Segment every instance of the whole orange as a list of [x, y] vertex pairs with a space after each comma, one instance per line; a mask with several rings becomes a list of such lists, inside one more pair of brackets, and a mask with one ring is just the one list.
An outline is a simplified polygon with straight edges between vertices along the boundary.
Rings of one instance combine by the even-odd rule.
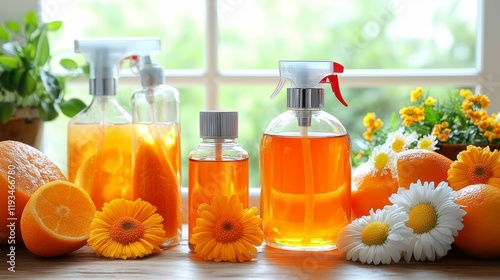
[[35, 255], [46, 257], [57, 256], [72, 252], [80, 248], [86, 244], [90, 231], [90, 226], [96, 211], [96, 208], [91, 198], [84, 189], [68, 181], [57, 180], [46, 184], [37, 189], [30, 198], [26, 205], [21, 217], [21, 231], [26, 248]]
[[398, 180], [399, 186], [408, 189], [411, 183], [415, 183], [419, 180], [422, 182], [434, 182], [435, 186], [443, 181], [447, 181], [448, 175], [448, 171], [453, 161], [442, 155], [433, 151], [421, 149], [411, 149], [398, 153], [397, 158], [397, 164]]
[[374, 172], [369, 163], [365, 162], [354, 170], [352, 177], [351, 207], [352, 211], [352, 219], [367, 215], [369, 214], [370, 209], [376, 210], [381, 209], [386, 205], [391, 204], [389, 198], [393, 193], [397, 192], [398, 186], [397, 178], [393, 177], [391, 172], [389, 170], [383, 175], [379, 172]]
[[457, 237], [455, 237], [455, 243], [456, 247], [468, 255], [480, 258], [500, 258], [500, 188], [485, 184], [475, 184], [463, 188], [457, 191], [457, 195], [455, 201], [457, 204], [462, 205], [467, 213], [463, 219], [464, 228], [460, 230]]
[[66, 180], [64, 175], [57, 166], [48, 157], [38, 150], [26, 144], [15, 141], [0, 141], [0, 240], [0, 244], [12, 243], [13, 242], [20, 243], [22, 242], [19, 224], [22, 212], [31, 195], [41, 186], [51, 181], [58, 180]]

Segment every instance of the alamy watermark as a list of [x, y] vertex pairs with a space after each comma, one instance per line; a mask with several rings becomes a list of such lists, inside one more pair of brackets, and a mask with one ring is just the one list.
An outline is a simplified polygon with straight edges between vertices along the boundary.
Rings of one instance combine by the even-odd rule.
[[7, 242], [10, 246], [9, 245], [7, 256], [8, 270], [15, 273], [16, 263], [16, 224], [18, 223], [16, 215], [16, 199], [15, 195], [16, 191], [16, 166], [11, 164], [8, 166], [7, 177], [8, 184], [7, 193], [7, 212], [8, 214], [6, 223], [9, 233]]

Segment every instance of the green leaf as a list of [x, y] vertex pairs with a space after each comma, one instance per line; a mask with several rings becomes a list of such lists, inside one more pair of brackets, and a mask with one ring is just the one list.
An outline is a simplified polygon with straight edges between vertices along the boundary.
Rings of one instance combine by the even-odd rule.
[[13, 91], [17, 89], [18, 89], [22, 76], [22, 75], [24, 72], [24, 70], [20, 69], [16, 69], [18, 70], [11, 71], [10, 80], [11, 86], [12, 84]]
[[6, 41], [10, 40], [10, 36], [8, 32], [6, 31], [4, 27], [0, 25], [0, 40], [4, 40]]
[[0, 84], [7, 90], [12, 92], [17, 91], [22, 75], [25, 71], [21, 69], [16, 69], [18, 70], [8, 71], [4, 72], [0, 74]]
[[37, 30], [38, 26], [33, 24], [26, 24], [25, 26], [25, 30], [26, 38], [31, 38], [32, 34]]
[[6, 123], [10, 120], [11, 117], [13, 112], [14, 106], [12, 103], [2, 102], [0, 102], [0, 115], [1, 123], [5, 124]]
[[85, 64], [82, 68], [83, 71], [86, 75], [90, 75], [90, 64]]
[[396, 131], [400, 124], [400, 120], [399, 116], [395, 113], [392, 113], [391, 116], [391, 131]]
[[438, 123], [439, 119], [437, 113], [432, 106], [425, 105], [424, 107], [425, 113], [425, 122], [427, 123], [431, 123], [433, 124]]
[[62, 59], [59, 62], [61, 66], [68, 70], [74, 70], [78, 69], [78, 65], [74, 60], [66, 58]]
[[50, 55], [50, 51], [48, 37], [47, 39], [46, 33], [43, 32], [39, 39], [42, 39], [38, 42], [37, 46], [36, 50], [37, 50], [35, 57], [35, 62], [34, 60], [35, 65], [39, 66], [43, 66], [47, 62]]
[[28, 25], [28, 24], [32, 24], [33, 25], [38, 26], [38, 20], [37, 16], [34, 11], [29, 11], [25, 14], [24, 19], [24, 23]]
[[55, 31], [61, 28], [62, 24], [62, 21], [54, 21], [47, 23], [46, 26], [49, 31]]
[[63, 114], [69, 117], [73, 117], [86, 107], [86, 104], [82, 101], [78, 99], [71, 99], [69, 100], [60, 102], [58, 105], [61, 110]]
[[31, 95], [36, 89], [37, 83], [36, 79], [34, 78], [29, 70], [27, 70], [22, 74], [19, 85], [18, 90], [19, 95], [20, 95], [24, 97]]
[[50, 121], [56, 118], [59, 114], [55, 107], [53, 103], [41, 103], [39, 108], [41, 117], [44, 121]]
[[5, 24], [6, 27], [10, 30], [15, 33], [17, 33], [21, 30], [21, 26], [18, 22], [12, 21], [6, 21]]
[[40, 76], [44, 87], [47, 92], [50, 96], [52, 100], [57, 100], [61, 97], [62, 93], [62, 88], [59, 83], [57, 79], [54, 75], [47, 71], [40, 71]]
[[18, 68], [19, 62], [20, 62], [18, 58], [14, 57], [2, 56], [0, 56], [0, 67], [4, 70], [12, 70]]
[[23, 49], [23, 53], [24, 57], [30, 61], [34, 59], [36, 54], [36, 47], [32, 44], [27, 44]]
[[11, 91], [15, 91], [16, 89], [16, 87], [14, 87], [11, 81], [12, 72], [4, 72], [0, 74], [0, 83], [6, 90]]

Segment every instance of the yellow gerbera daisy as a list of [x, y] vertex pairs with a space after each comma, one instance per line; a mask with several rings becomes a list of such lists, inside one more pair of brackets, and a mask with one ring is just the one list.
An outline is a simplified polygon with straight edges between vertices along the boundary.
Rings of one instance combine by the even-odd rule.
[[157, 208], [145, 201], [138, 199], [134, 201], [130, 201], [122, 198], [118, 198], [104, 204], [101, 212], [97, 211], [91, 224], [91, 231], [89, 235], [88, 243], [97, 255], [115, 259], [116, 258], [124, 259], [142, 257], [155, 253], [161, 252], [160, 245], [165, 241], [165, 234], [162, 223], [163, 219], [162, 216], [156, 213]]
[[261, 220], [259, 216], [255, 215], [257, 211], [256, 207], [245, 209], [239, 199], [235, 194], [230, 197], [226, 196], [217, 196], [211, 199], [211, 205], [204, 203], [198, 207], [198, 216], [191, 240], [191, 243], [195, 245], [195, 252], [206, 260], [212, 260], [218, 262], [222, 261], [239, 262], [250, 260], [257, 254], [256, 246], [262, 245], [264, 234], [260, 228]]
[[489, 147], [482, 148], [471, 145], [468, 145], [467, 150], [459, 153], [457, 157], [457, 160], [452, 163], [448, 172], [448, 181], [450, 185], [454, 190], [458, 190], [469, 185], [482, 183], [500, 187], [500, 153], [495, 149], [492, 153]]

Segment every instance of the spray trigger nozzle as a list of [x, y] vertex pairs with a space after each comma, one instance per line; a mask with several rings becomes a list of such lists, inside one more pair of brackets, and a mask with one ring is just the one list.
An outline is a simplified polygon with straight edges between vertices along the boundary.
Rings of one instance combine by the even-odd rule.
[[331, 88], [338, 100], [345, 106], [348, 106], [341, 94], [337, 73], [343, 73], [344, 67], [339, 63], [331, 61], [311, 61], [289, 60], [279, 60], [279, 66], [280, 80], [277, 86], [271, 96], [271, 99], [276, 96], [285, 84], [286, 80], [290, 80], [293, 88], [318, 88], [320, 83], [331, 83]]
[[[321, 83], [330, 83], [332, 91], [333, 91], [336, 97], [339, 101], [342, 104], [347, 107], [348, 105], [341, 94], [340, 89], [338, 78], [338, 75], [334, 74], [332, 74], [323, 78], [320, 82]], [[343, 73], [344, 69], [344, 67], [340, 64], [336, 62], [333, 62], [333, 65], [334, 73]]]

